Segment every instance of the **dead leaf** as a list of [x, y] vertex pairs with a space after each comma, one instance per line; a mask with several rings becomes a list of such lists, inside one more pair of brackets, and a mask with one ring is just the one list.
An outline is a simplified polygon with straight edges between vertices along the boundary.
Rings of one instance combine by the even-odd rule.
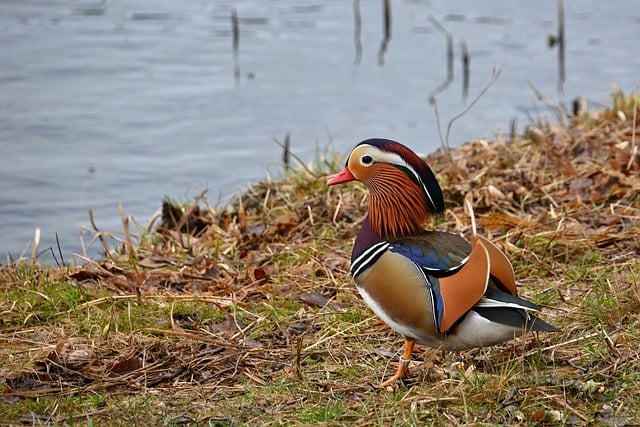
[[299, 295], [299, 300], [304, 303], [321, 308], [325, 306], [330, 300], [325, 297], [317, 292], [307, 292]]
[[133, 357], [115, 363], [108, 371], [111, 376], [122, 376], [134, 371], [143, 367], [143, 361], [141, 357]]

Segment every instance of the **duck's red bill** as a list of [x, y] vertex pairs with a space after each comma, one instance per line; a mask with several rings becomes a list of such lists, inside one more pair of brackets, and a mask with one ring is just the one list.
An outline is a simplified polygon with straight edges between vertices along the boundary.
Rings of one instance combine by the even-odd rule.
[[328, 185], [333, 185], [348, 182], [355, 180], [355, 178], [351, 172], [348, 168], [349, 167], [345, 167], [342, 171], [330, 177], [327, 182]]

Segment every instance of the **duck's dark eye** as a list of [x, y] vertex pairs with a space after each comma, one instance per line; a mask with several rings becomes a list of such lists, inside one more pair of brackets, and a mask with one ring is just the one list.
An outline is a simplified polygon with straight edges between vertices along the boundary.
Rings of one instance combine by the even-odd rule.
[[362, 155], [361, 161], [363, 165], [369, 165], [373, 163], [373, 159], [372, 157], [368, 155], [364, 155], [363, 157]]

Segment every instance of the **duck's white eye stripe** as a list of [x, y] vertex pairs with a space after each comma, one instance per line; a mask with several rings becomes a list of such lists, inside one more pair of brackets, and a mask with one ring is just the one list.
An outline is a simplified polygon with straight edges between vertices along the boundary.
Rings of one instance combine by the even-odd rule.
[[356, 149], [362, 147], [367, 147], [367, 152], [372, 154], [365, 154], [360, 158], [364, 165], [363, 161], [365, 157], [369, 157], [373, 162], [374, 158], [376, 162], [382, 162], [405, 167], [412, 169], [412, 173], [417, 175], [411, 166], [398, 154], [389, 152], [383, 151], [376, 147], [367, 144], [363, 144], [356, 147]]

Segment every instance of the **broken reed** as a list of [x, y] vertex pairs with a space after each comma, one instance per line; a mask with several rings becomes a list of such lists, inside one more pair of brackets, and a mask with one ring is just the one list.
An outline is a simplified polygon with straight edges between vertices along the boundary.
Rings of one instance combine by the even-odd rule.
[[382, 39], [378, 54], [378, 62], [379, 66], [384, 66], [384, 56], [388, 47], [388, 44], [391, 38], [391, 30], [392, 26], [391, 19], [391, 7], [390, 0], [383, 0], [383, 39]]
[[239, 52], [239, 23], [238, 18], [237, 11], [234, 7], [231, 11], [232, 42], [232, 49], [234, 69], [234, 75], [236, 86], [240, 86], [240, 75]]

